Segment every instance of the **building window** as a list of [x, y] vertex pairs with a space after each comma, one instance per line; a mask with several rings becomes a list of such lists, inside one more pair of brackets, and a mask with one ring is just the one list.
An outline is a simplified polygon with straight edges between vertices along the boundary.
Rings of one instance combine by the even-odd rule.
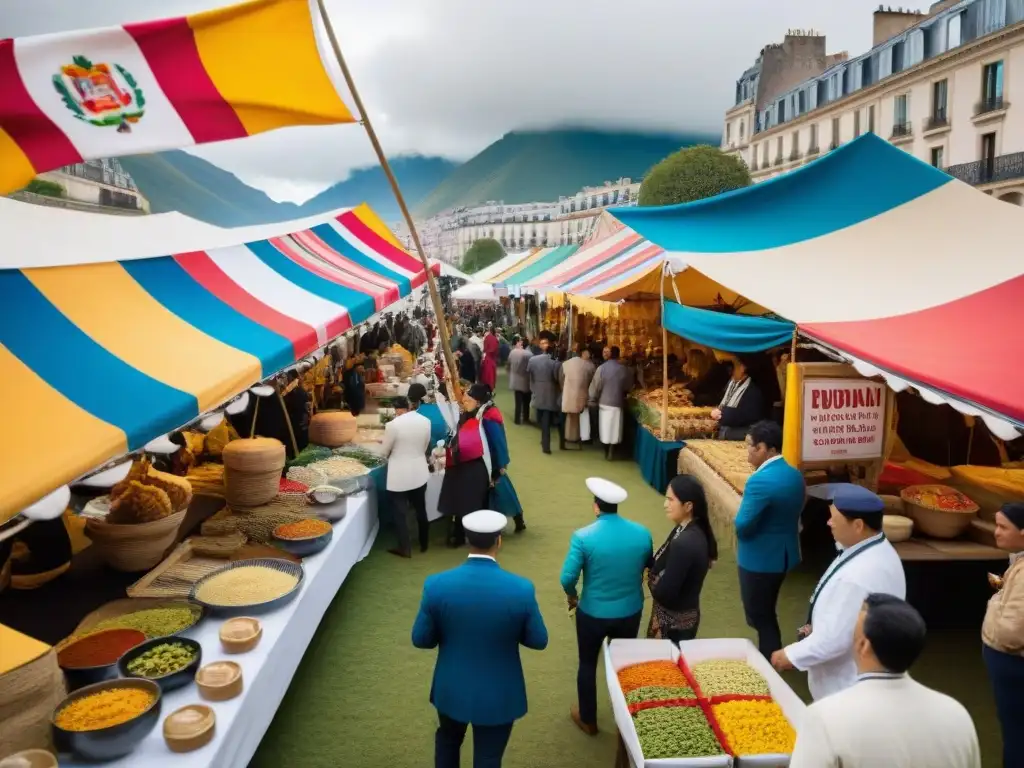
[[775, 164], [780, 164], [783, 160], [783, 137], [779, 136], [777, 140], [777, 146], [776, 153]]
[[871, 105], [868, 109], [868, 132], [875, 133], [875, 106]]
[[947, 107], [948, 93], [948, 80], [943, 80], [934, 82], [932, 88], [932, 110], [929, 122], [929, 127], [934, 128], [948, 125]]
[[790, 160], [796, 160], [799, 158], [800, 150], [800, 137], [799, 130], [792, 132], [791, 139], [791, 147]]
[[944, 167], [944, 150], [942, 146], [938, 146], [936, 147], [932, 147], [930, 151], [931, 166], [941, 169]]
[[987, 168], [989, 177], [991, 176], [991, 169], [994, 164], [994, 160], [996, 156], [996, 133], [993, 132], [982, 135], [981, 140], [981, 160], [986, 170]]
[[854, 121], [854, 138], [858, 138], [861, 134], [861, 130], [860, 109], [854, 111], [853, 117]]
[[1003, 61], [997, 61], [985, 65], [983, 69], [982, 88], [982, 101], [980, 106], [979, 113], [1001, 109], [1003, 105]]
[[840, 134], [841, 126], [839, 117], [832, 118], [831, 133], [831, 144], [830, 148], [833, 149], [837, 148], [840, 144]]
[[777, 117], [777, 123], [782, 123], [786, 121], [786, 105], [785, 98], [781, 100], [776, 103]]
[[804, 114], [807, 110], [807, 94], [805, 90], [798, 91], [798, 114]]
[[731, 123], [727, 123], [726, 126], [726, 142], [729, 142], [731, 139]]
[[769, 165], [769, 143], [767, 140], [763, 146], [763, 160], [762, 165], [766, 167]]
[[745, 135], [745, 123], [742, 119], [739, 124], [739, 136], [740, 140], [743, 140]]
[[892, 137], [908, 136], [911, 132], [911, 127], [909, 117], [909, 95], [904, 94], [894, 97], [894, 120]]
[[818, 128], [817, 124], [811, 124], [809, 127], [809, 140], [808, 153], [817, 152], [818, 150]]
[[947, 22], [947, 31], [946, 50], [952, 49], [961, 45], [961, 29], [963, 13], [961, 12], [949, 16]]
[[905, 68], [904, 63], [906, 47], [906, 43], [901, 41], [894, 44], [892, 48], [891, 61], [891, 72], [896, 73], [900, 72]]

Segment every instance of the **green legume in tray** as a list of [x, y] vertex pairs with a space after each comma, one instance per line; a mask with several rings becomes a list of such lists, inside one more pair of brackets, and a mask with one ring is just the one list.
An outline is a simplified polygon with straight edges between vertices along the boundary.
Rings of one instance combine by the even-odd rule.
[[694, 692], [691, 688], [687, 687], [644, 686], [633, 690], [626, 694], [625, 697], [628, 704], [635, 704], [639, 702], [679, 699], [691, 699], [696, 698]]
[[643, 710], [634, 714], [634, 722], [643, 754], [646, 759], [683, 758], [722, 755], [723, 751], [701, 708], [696, 706], [668, 706]]
[[768, 684], [762, 676], [745, 661], [735, 660], [711, 660], [692, 665], [692, 672], [698, 683], [703, 694], [708, 697], [733, 694], [752, 695], [770, 695]]

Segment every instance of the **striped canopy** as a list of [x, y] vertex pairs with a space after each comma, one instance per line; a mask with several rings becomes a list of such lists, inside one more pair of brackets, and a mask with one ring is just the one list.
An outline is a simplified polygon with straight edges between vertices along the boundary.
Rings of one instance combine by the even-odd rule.
[[[97, 233], [80, 232], [79, 264], [0, 270], [0, 382], [0, 416], [7, 438], [0, 449], [0, 521], [112, 457], [137, 449], [151, 439], [183, 425], [264, 378], [288, 366], [422, 284], [427, 278], [419, 260], [402, 250], [371, 211], [361, 208], [333, 214], [320, 223], [283, 235], [202, 250], [180, 250], [173, 245], [183, 239], [162, 229], [162, 216], [146, 217], [154, 234], [162, 232], [168, 253], [150, 258], [96, 261]], [[116, 231], [118, 218], [84, 214], [95, 228]], [[57, 223], [67, 211], [49, 210]]]
[[699, 271], [797, 323], [802, 332], [861, 360], [905, 387], [908, 380], [920, 389], [959, 400], [963, 413], [998, 414], [1024, 425], [1024, 390], [1011, 366], [1024, 357], [1024, 268], [1015, 237], [1024, 225], [1021, 209], [996, 200], [926, 164], [870, 133], [802, 168], [763, 183], [695, 203], [657, 208], [615, 209], [615, 216]]

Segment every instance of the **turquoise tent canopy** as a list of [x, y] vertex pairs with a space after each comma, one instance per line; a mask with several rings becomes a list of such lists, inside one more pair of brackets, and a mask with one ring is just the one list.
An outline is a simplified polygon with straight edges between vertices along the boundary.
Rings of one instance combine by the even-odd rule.
[[669, 332], [717, 350], [736, 353], [751, 353], [763, 351], [790, 343], [796, 326], [786, 321], [762, 317], [731, 314], [665, 302], [664, 326]]

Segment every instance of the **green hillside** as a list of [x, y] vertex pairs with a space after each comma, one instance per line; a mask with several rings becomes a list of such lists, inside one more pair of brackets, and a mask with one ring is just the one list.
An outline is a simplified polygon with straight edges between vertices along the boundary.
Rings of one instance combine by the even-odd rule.
[[451, 173], [414, 208], [418, 216], [430, 216], [452, 207], [473, 205], [493, 200], [515, 203], [557, 200], [560, 196], [573, 194], [585, 186], [597, 185], [623, 177], [639, 180], [656, 163], [682, 147], [700, 143], [719, 143], [716, 137], [684, 134], [676, 135], [602, 131], [585, 129], [558, 129], [542, 131], [515, 131], [507, 134]]
[[[153, 213], [177, 211], [221, 227], [235, 227], [290, 220], [366, 203], [386, 221], [398, 221], [400, 213], [383, 171], [378, 167], [353, 170], [348, 179], [334, 185], [302, 205], [275, 202], [261, 190], [248, 186], [233, 174], [205, 160], [181, 151], [168, 151], [163, 153], [120, 158], [120, 162], [149, 202]], [[457, 166], [455, 162], [439, 157], [400, 156], [390, 162], [409, 205], [420, 201]]]

